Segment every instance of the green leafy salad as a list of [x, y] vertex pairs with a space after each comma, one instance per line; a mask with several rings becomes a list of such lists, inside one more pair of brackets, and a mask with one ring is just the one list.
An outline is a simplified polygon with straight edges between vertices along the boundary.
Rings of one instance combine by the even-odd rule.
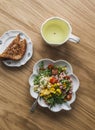
[[49, 105], [51, 107], [55, 106], [57, 104], [61, 104], [67, 101], [71, 100], [72, 96], [72, 82], [71, 78], [68, 74], [67, 72], [67, 68], [66, 66], [62, 66], [58, 65], [50, 64], [46, 67], [44, 67], [44, 62], [41, 62], [40, 66], [39, 67], [39, 71], [38, 75], [34, 78], [34, 91], [40, 94], [40, 98], [44, 98], [43, 99], [47, 105]]

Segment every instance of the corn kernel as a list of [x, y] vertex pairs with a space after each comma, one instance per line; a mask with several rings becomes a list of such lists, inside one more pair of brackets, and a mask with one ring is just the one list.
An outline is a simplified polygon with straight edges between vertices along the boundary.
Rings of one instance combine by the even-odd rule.
[[60, 94], [61, 94], [61, 90], [60, 89], [56, 89], [56, 92]]
[[60, 83], [57, 83], [57, 86], [60, 86]]
[[62, 70], [65, 71], [68, 69], [65, 67], [63, 67]]

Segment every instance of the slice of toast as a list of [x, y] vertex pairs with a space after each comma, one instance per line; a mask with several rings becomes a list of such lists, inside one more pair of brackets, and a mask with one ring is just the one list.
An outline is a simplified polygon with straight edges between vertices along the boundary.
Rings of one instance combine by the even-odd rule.
[[24, 38], [21, 42], [20, 39], [20, 35], [17, 35], [16, 37], [5, 50], [1, 55], [0, 53], [0, 58], [5, 59], [16, 60], [20, 60], [23, 56], [25, 54], [26, 48], [26, 41]]

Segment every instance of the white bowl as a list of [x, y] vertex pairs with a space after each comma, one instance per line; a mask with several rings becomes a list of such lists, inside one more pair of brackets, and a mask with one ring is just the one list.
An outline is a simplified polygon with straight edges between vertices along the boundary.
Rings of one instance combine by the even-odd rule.
[[71, 77], [72, 81], [72, 87], [73, 85], [72, 92], [72, 99], [69, 101], [68, 101], [65, 103], [58, 105], [60, 104], [53, 106], [55, 107], [50, 108], [44, 101], [44, 100], [39, 98], [38, 100], [38, 104], [43, 107], [48, 107], [51, 111], [56, 112], [58, 112], [63, 109], [66, 110], [71, 110], [71, 106], [70, 105], [75, 101], [76, 97], [76, 91], [78, 90], [79, 86], [79, 81], [76, 75], [74, 74], [73, 73], [72, 67], [71, 64], [64, 60], [58, 60], [54, 61], [50, 59], [43, 59], [39, 60], [34, 66], [33, 69], [33, 73], [30, 77], [29, 79], [30, 89], [30, 93], [32, 97], [36, 99], [38, 97], [38, 93], [34, 92], [34, 85], [33, 81], [35, 76], [39, 74], [38, 73], [39, 66], [42, 61], [44, 62], [44, 66], [46, 66], [46, 67], [50, 64], [54, 64], [58, 65], [67, 66], [67, 71], [69, 76]]

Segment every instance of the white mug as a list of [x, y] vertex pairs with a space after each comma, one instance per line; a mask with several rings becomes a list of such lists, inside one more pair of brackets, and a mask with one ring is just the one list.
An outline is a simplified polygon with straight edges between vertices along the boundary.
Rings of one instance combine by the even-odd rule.
[[81, 39], [73, 34], [72, 33], [72, 28], [69, 22], [62, 18], [57, 17], [53, 17], [48, 19], [42, 24], [41, 29], [41, 35], [45, 42], [50, 45], [52, 46], [56, 46], [64, 44], [66, 41], [67, 43], [67, 40], [71, 41], [75, 43], [79, 43], [80, 40]]

